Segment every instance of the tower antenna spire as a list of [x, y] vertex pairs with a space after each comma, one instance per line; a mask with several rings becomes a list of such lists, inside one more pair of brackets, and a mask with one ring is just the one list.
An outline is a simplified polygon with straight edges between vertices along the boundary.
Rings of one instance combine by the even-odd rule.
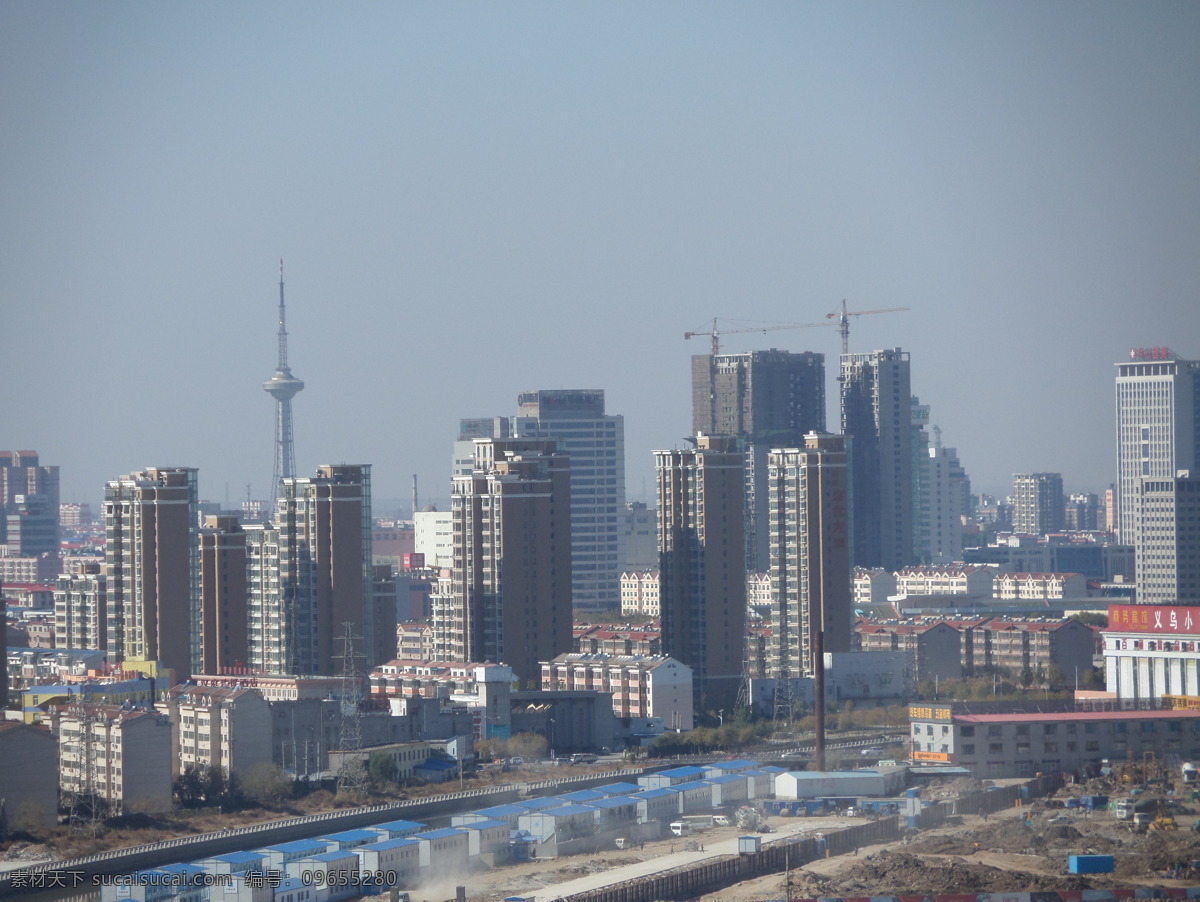
[[278, 360], [277, 371], [288, 372], [287, 351], [286, 312], [284, 294], [283, 260], [281, 257], [280, 261], [279, 306], [278, 323], [279, 327], [278, 338]]
[[291, 404], [292, 398], [305, 387], [303, 381], [293, 376], [288, 365], [287, 350], [286, 312], [284, 294], [283, 261], [281, 257], [280, 266], [278, 325], [278, 359], [277, 368], [271, 379], [264, 383], [263, 388], [276, 400], [275, 437], [275, 457], [272, 484], [274, 493], [278, 494], [281, 480], [296, 476]]

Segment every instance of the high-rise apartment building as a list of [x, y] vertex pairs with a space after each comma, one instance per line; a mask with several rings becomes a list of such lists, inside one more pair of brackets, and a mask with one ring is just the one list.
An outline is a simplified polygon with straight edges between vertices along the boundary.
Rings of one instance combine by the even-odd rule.
[[41, 466], [36, 451], [0, 451], [0, 546], [4, 546], [10, 554], [31, 555], [46, 553], [57, 555], [59, 551], [58, 521], [59, 513], [59, 468], [55, 466]]
[[574, 608], [584, 614], [618, 611], [620, 600], [620, 576], [624, 563], [621, 546], [625, 511], [625, 461], [623, 416], [606, 414], [603, 390], [542, 390], [521, 393], [518, 398], [518, 414], [513, 423], [513, 433], [516, 437], [550, 439], [556, 442], [557, 452], [570, 458], [571, 541], [572, 557], [572, 599]]
[[1069, 496], [1066, 503], [1066, 520], [1065, 525], [1067, 529], [1077, 531], [1094, 531], [1102, 528], [1100, 513], [1101, 511], [1099, 497], [1093, 493], [1076, 493]]
[[623, 571], [658, 568], [657, 533], [657, 511], [642, 502], [626, 502], [622, 528], [623, 532], [622, 545], [624, 557]]
[[1173, 605], [1200, 604], [1200, 476], [1194, 476], [1188, 471], [1182, 471], [1172, 479], [1142, 479], [1137, 501], [1139, 516], [1136, 532], [1135, 556], [1136, 566], [1136, 601], [1140, 604]]
[[969, 480], [957, 457], [955, 448], [942, 447], [941, 428], [931, 423], [929, 406], [920, 404], [915, 395], [912, 399], [913, 520], [914, 551], [912, 561], [924, 564], [952, 562], [962, 560], [963, 538], [963, 516], [969, 516], [971, 509]]
[[555, 441], [558, 454], [570, 457], [571, 502], [572, 596], [574, 608], [584, 615], [617, 612], [620, 602], [620, 575], [624, 567], [625, 487], [624, 416], [606, 414], [604, 391], [596, 389], [567, 389], [523, 392], [518, 395], [518, 416], [460, 419], [459, 437], [454, 446], [452, 476], [469, 476], [475, 471], [475, 439], [543, 438]]
[[244, 665], [248, 662], [247, 621], [247, 555], [246, 536], [237, 516], [206, 516], [199, 531], [200, 553], [200, 590], [201, 674], [220, 674], [223, 668]]
[[909, 354], [897, 348], [841, 356], [842, 432], [850, 439], [853, 537], [852, 553], [855, 566], [895, 570], [910, 563], [913, 555], [913, 470]]
[[1136, 506], [1142, 478], [1173, 479], [1179, 470], [1200, 471], [1200, 361], [1184, 361], [1165, 348], [1131, 349], [1129, 361], [1117, 363], [1116, 390], [1116, 429], [1118, 468], [1117, 503], [1120, 541], [1126, 544], [1137, 545], [1136, 531], [1139, 515]]
[[1013, 516], [1013, 531], [1020, 534], [1039, 535], [1062, 531], [1065, 525], [1065, 500], [1062, 477], [1060, 473], [1033, 473], [1014, 475]]
[[744, 462], [737, 438], [730, 436], [699, 436], [694, 449], [655, 451], [660, 559], [660, 600], [663, 652], [693, 668], [697, 710], [732, 710], [737, 698], [742, 674], [746, 628], [744, 505]]
[[851, 650], [852, 600], [852, 567], [850, 561], [850, 503], [848, 458], [844, 436], [809, 434], [803, 447], [772, 450], [768, 459], [768, 486], [772, 599], [768, 673], [777, 680], [792, 680], [814, 674], [814, 635], [820, 631], [826, 652], [847, 652]]
[[185, 679], [200, 668], [199, 564], [197, 470], [193, 468], [151, 468], [107, 483], [103, 510], [106, 530], [105, 573], [107, 585], [107, 648], [111, 661], [128, 660], [156, 661], [175, 672], [176, 679]]
[[342, 640], [349, 630], [357, 659], [352, 666], [361, 673], [380, 663], [371, 659], [377, 646], [372, 615], [371, 492], [370, 465], [322, 465], [313, 477], [282, 478], [273, 522], [259, 528], [247, 528], [248, 652], [250, 666], [275, 674], [308, 675], [341, 673], [346, 665]]
[[540, 663], [571, 650], [572, 592], [571, 500], [570, 461], [551, 440], [522, 438], [502, 439], [476, 438], [473, 473], [453, 477], [451, 503], [454, 543], [453, 579], [449, 596], [434, 596], [434, 644], [453, 661], [506, 663], [521, 682], [536, 687], [541, 675]]
[[767, 499], [765, 490], [760, 487], [765, 478], [768, 451], [776, 447], [801, 447], [808, 432], [824, 432], [826, 420], [824, 354], [810, 352], [796, 353], [774, 349], [737, 354], [693, 355], [692, 360], [693, 434], [737, 436], [745, 456], [745, 500], [746, 568], [751, 572], [766, 569], [768, 555]]
[[80, 573], [62, 574], [56, 578], [54, 596], [55, 618], [55, 647], [63, 649], [104, 649], [108, 647], [107, 630], [107, 582], [100, 563], [89, 562], [82, 565]]
[[927, 513], [928, 563], [939, 564], [962, 560], [964, 543], [964, 518], [970, 514], [970, 481], [957, 456], [956, 449], [938, 445], [927, 448], [927, 458], [922, 461], [924, 497], [921, 509]]

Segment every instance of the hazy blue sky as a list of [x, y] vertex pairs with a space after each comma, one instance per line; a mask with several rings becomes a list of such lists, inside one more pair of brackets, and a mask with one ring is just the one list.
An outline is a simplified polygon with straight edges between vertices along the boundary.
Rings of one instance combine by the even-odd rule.
[[[537, 388], [604, 388], [610, 413], [625, 414], [629, 499], [653, 490], [652, 449], [677, 446], [690, 428], [689, 357], [708, 345], [682, 336], [715, 316], [737, 325], [819, 321], [846, 297], [853, 310], [909, 305], [911, 312], [855, 320], [851, 350], [900, 347], [912, 353], [912, 385], [981, 491], [1008, 493], [1013, 472], [1062, 471], [1068, 491], [1101, 491], [1114, 477], [1113, 366], [1133, 346], [1169, 345], [1184, 357], [1200, 357], [1200, 8], [1188, 2], [71, 3], [10, 2], [0, 5], [0, 317], [3, 328], [1, 448], [31, 448], [62, 468], [63, 500], [98, 502], [105, 480], [147, 466], [198, 466], [204, 498], [265, 497], [272, 468], [273, 403], [260, 386], [274, 371], [278, 259], [285, 258], [292, 370], [308, 385], [295, 402], [296, 461], [302, 474], [322, 463], [373, 463], [378, 512], [409, 498], [411, 474], [419, 474], [422, 502], [448, 497], [450, 449], [459, 417], [514, 413], [517, 392]], [[831, 380], [830, 429], [837, 429], [837, 331], [830, 328], [728, 336], [725, 351], [771, 347], [824, 352]]]

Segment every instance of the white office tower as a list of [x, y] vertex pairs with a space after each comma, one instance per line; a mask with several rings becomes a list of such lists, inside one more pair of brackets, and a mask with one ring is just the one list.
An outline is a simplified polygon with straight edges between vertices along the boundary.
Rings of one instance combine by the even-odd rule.
[[963, 560], [963, 516], [969, 513], [970, 481], [956, 454], [956, 449], [936, 445], [927, 449], [927, 458], [923, 463], [925, 478], [925, 500], [922, 507], [927, 513], [929, 562], [936, 564], [949, 563]]
[[623, 416], [605, 414], [604, 390], [545, 390], [520, 393], [518, 399], [519, 411], [511, 426], [514, 437], [553, 439], [560, 453], [570, 458], [571, 508], [572, 585], [573, 608], [581, 614], [616, 613], [620, 603], [620, 576], [625, 562], [621, 547], [625, 518], [625, 468]]
[[915, 395], [911, 400], [911, 419], [913, 478], [913, 522], [914, 560], [923, 564], [948, 563], [961, 560], [963, 547], [963, 516], [970, 514], [970, 482], [956, 455], [956, 449], [942, 447], [942, 428], [931, 423], [929, 406], [920, 404]]
[[414, 552], [424, 555], [425, 566], [429, 568], [447, 568], [453, 566], [453, 544], [452, 513], [448, 511], [425, 510], [415, 512], [413, 516], [414, 530]]
[[1200, 362], [1179, 359], [1168, 347], [1131, 349], [1129, 361], [1116, 364], [1116, 414], [1118, 473], [1119, 538], [1123, 543], [1137, 546], [1138, 502], [1141, 479], [1170, 480], [1181, 470], [1200, 472]]
[[1200, 473], [1195, 476], [1183, 470], [1173, 478], [1141, 480], [1138, 504], [1140, 513], [1135, 548], [1136, 572], [1136, 601], [1141, 604], [1170, 605], [1200, 604]]

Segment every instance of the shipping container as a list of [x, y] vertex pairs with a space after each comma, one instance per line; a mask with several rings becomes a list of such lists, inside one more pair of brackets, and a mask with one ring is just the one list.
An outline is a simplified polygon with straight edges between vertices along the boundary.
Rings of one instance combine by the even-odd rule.
[[1068, 872], [1072, 874], [1113, 873], [1115, 865], [1114, 855], [1087, 854], [1089, 855], [1071, 855], [1068, 859]]

